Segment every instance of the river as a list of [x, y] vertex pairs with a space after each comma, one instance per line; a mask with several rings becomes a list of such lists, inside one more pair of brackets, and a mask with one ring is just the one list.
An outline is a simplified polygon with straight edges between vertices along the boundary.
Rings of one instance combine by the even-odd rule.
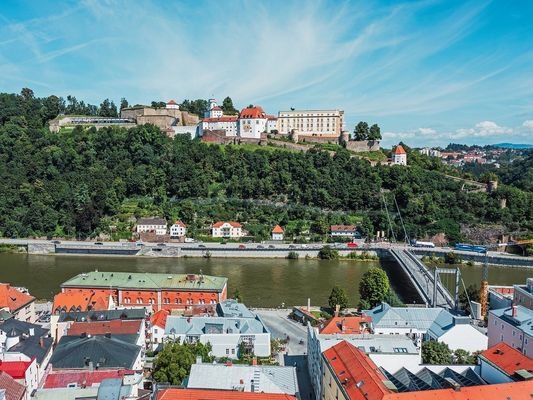
[[[0, 281], [28, 288], [31, 294], [40, 299], [52, 299], [55, 293], [59, 292], [59, 285], [76, 274], [92, 270], [173, 273], [202, 273], [209, 275], [226, 276], [229, 280], [229, 295], [238, 289], [244, 300], [249, 306], [275, 307], [284, 303], [288, 305], [305, 305], [309, 296], [313, 305], [326, 305], [332, 286], [337, 285], [345, 288], [351, 305], [356, 305], [358, 300], [358, 285], [363, 274], [372, 266], [382, 266], [392, 279], [393, 286], [405, 302], [412, 303], [413, 292], [404, 289], [410, 286], [400, 272], [400, 268], [390, 261], [375, 261], [369, 262], [355, 261], [262, 259], [145, 258], [137, 257], [97, 257], [8, 254], [0, 254]], [[523, 268], [491, 267], [489, 277], [490, 284], [509, 285], [516, 283], [524, 284], [527, 277], [533, 275], [532, 270]], [[481, 276], [481, 266], [461, 266], [461, 272], [466, 285], [473, 283], [478, 284]]]

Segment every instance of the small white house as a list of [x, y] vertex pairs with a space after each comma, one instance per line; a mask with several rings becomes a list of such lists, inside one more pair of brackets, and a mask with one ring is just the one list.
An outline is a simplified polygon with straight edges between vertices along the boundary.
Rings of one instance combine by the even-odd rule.
[[187, 231], [187, 227], [181, 220], [177, 220], [170, 228], [170, 236], [174, 238], [175, 237], [183, 237], [185, 236]]
[[154, 233], [157, 235], [163, 235], [167, 234], [167, 223], [165, 219], [159, 218], [140, 218], [137, 223], [137, 233], [145, 233], [147, 232]]
[[179, 105], [173, 100], [171, 100], [166, 103], [166, 109], [170, 109], [179, 110]]
[[241, 223], [235, 222], [231, 222], [233, 221], [227, 222], [219, 221], [212, 225], [212, 236], [222, 238], [239, 238], [243, 236], [243, 232]]
[[331, 225], [330, 228], [331, 236], [334, 237], [356, 237], [360, 236], [360, 235], [357, 230], [357, 226], [355, 225]]
[[276, 225], [273, 229], [271, 233], [272, 235], [272, 240], [279, 241], [285, 240], [284, 239], [284, 230], [278, 225]]
[[398, 145], [394, 150], [392, 154], [392, 163], [395, 165], [407, 165], [407, 156], [406, 152], [402, 146]]

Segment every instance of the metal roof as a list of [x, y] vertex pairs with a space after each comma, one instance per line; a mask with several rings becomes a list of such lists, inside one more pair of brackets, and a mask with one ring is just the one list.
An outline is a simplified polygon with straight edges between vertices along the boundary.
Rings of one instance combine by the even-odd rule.
[[490, 313], [506, 322], [511, 324], [522, 331], [528, 335], [533, 336], [533, 311], [521, 305], [516, 306], [516, 314], [513, 318], [512, 313], [512, 308], [505, 308], [493, 310], [489, 311]]
[[227, 284], [227, 278], [221, 277], [191, 274], [170, 274], [122, 272], [107, 272], [94, 271], [80, 274], [63, 283], [60, 287], [90, 287], [113, 288], [150, 289], [154, 290], [167, 289], [181, 289], [193, 291], [200, 291], [204, 290], [215, 291], [222, 291]]
[[165, 335], [192, 335], [215, 334], [251, 334], [268, 333], [268, 330], [259, 318], [236, 318], [214, 317], [192, 317], [174, 316], [170, 315], [167, 318], [165, 329]]
[[405, 354], [407, 355], [420, 354], [413, 342], [409, 337], [401, 335], [371, 335], [367, 334], [361, 335], [320, 335], [319, 333], [318, 337], [320, 344], [321, 351], [323, 352], [331, 347], [344, 340], [368, 354], [376, 353]]
[[133, 308], [131, 309], [105, 310], [99, 311], [73, 312], [62, 312], [59, 316], [58, 322], [72, 321], [76, 322], [97, 321], [126, 320], [144, 319], [146, 315], [146, 311], [143, 307], [137, 309]]
[[186, 388], [228, 390], [237, 390], [246, 392], [271, 393], [283, 393], [295, 395], [299, 392], [296, 373], [296, 368], [292, 367], [276, 366], [262, 366], [211, 364], [192, 364], [191, 370]]
[[217, 304], [217, 312], [220, 316], [225, 317], [255, 318], [255, 315], [243, 304], [234, 299], [227, 299]]

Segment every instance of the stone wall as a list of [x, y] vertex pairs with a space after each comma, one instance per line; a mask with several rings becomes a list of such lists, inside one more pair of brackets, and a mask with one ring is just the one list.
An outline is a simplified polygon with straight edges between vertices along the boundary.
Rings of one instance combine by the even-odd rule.
[[370, 141], [358, 141], [350, 140], [346, 142], [345, 141], [346, 148], [351, 151], [358, 152], [379, 151], [380, 149], [380, 141], [368, 140]]

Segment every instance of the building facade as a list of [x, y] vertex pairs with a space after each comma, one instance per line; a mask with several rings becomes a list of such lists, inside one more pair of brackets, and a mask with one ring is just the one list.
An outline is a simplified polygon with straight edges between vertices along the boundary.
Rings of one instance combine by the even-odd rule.
[[28, 293], [26, 289], [14, 287], [7, 283], [0, 283], [0, 310], [4, 310], [10, 313], [14, 319], [21, 321], [32, 323], [36, 321], [35, 306], [35, 298]]
[[187, 225], [185, 225], [182, 221], [178, 220], [170, 227], [170, 237], [173, 238], [185, 237], [187, 230]]
[[148, 233], [146, 232], [154, 233], [157, 235], [163, 235], [167, 234], [167, 223], [165, 219], [159, 218], [140, 218], [137, 222], [137, 227], [136, 229], [137, 233]]
[[212, 236], [220, 238], [239, 238], [243, 236], [242, 224], [232, 221], [227, 222], [219, 221], [212, 225]]
[[283, 241], [284, 239], [284, 230], [278, 225], [276, 225], [273, 229], [271, 233], [272, 236], [272, 240], [277, 241]]
[[355, 225], [332, 225], [330, 228], [330, 232], [332, 237], [360, 237], [360, 235], [357, 230], [357, 226]]
[[395, 148], [392, 154], [392, 164], [395, 165], [403, 165], [403, 166], [407, 165], [407, 154], [403, 147], [399, 144]]
[[144, 307], [153, 311], [157, 311], [161, 309], [172, 310], [188, 310], [196, 306], [208, 304], [215, 304], [226, 299], [227, 295], [227, 278], [203, 275], [187, 274], [128, 273], [124, 272], [102, 272], [95, 271], [81, 274], [61, 284], [61, 290], [65, 293], [84, 293], [88, 295], [94, 292], [111, 296], [117, 307], [126, 308], [139, 308]]
[[324, 136], [339, 137], [344, 129], [344, 111], [340, 110], [293, 110], [289, 111], [280, 111], [278, 114], [277, 127], [279, 134], [286, 134], [295, 133], [299, 135], [310, 136]]
[[488, 328], [488, 346], [491, 347], [500, 342], [503, 342], [516, 349], [529, 357], [533, 357], [533, 333], [531, 327], [533, 323], [533, 311], [525, 307], [519, 305], [508, 308], [493, 310], [489, 310], [487, 330]]
[[533, 311], [533, 278], [527, 278], [526, 285], [514, 285], [513, 304], [520, 305], [529, 309]]

